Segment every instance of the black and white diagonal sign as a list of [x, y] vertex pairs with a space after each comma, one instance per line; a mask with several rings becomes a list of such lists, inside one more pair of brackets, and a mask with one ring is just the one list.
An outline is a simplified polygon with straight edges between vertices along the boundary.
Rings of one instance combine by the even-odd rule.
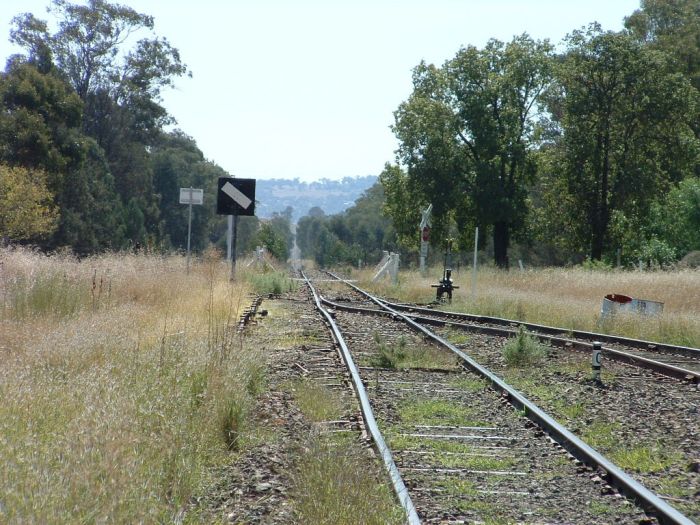
[[254, 215], [255, 201], [255, 179], [241, 179], [237, 178], [221, 177], [218, 181], [217, 204], [217, 214], [250, 216]]

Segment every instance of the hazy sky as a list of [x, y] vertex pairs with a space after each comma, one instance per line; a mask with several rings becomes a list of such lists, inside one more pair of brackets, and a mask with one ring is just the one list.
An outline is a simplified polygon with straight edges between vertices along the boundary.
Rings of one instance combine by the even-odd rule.
[[[490, 37], [506, 41], [523, 32], [558, 43], [569, 32], [597, 20], [605, 29], [620, 30], [624, 18], [640, 5], [638, 0], [286, 0], [115, 0], [155, 17], [156, 34], [169, 38], [193, 73], [192, 79], [179, 79], [176, 89], [165, 92], [164, 105], [178, 121], [178, 127], [195, 138], [206, 157], [238, 177], [319, 179], [378, 174], [386, 162], [394, 162], [397, 143], [389, 128], [393, 121], [393, 111], [411, 92], [411, 69], [422, 60], [442, 65], [464, 45], [483, 46]], [[0, 59], [16, 51], [8, 41], [11, 17], [27, 10], [46, 20], [49, 0], [0, 0]]]

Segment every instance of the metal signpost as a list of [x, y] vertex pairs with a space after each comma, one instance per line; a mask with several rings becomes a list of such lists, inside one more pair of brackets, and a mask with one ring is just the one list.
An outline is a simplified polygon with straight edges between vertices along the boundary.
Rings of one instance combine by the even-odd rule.
[[191, 188], [180, 188], [180, 193], [179, 204], [189, 204], [188, 230], [187, 245], [187, 260], [186, 267], [187, 273], [189, 273], [191, 246], [191, 234], [192, 212], [192, 205], [203, 205], [203, 189], [195, 189]]
[[231, 256], [231, 280], [235, 280], [236, 251], [237, 233], [237, 216], [253, 216], [255, 209], [255, 191], [256, 179], [243, 179], [227, 177], [220, 177], [218, 180], [217, 203], [217, 214], [233, 216], [230, 222], [232, 233], [230, 246]]
[[473, 258], [472, 281], [472, 297], [475, 298], [476, 296], [477, 274], [477, 266], [478, 258], [477, 260], [478, 248], [478, 244], [479, 230], [477, 226], [475, 229], [474, 251]]

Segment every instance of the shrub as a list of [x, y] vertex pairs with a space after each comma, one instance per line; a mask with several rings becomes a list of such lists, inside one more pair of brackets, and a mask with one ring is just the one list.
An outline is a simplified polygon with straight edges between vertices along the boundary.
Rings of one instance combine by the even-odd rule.
[[700, 251], [696, 250], [697, 251], [692, 251], [688, 253], [681, 259], [680, 264], [683, 267], [692, 268], [696, 268], [700, 267]]
[[386, 368], [395, 369], [406, 356], [405, 350], [406, 348], [406, 341], [403, 337], [399, 339], [397, 346], [388, 346], [381, 338], [378, 333], [374, 332], [374, 339], [376, 346], [377, 354], [372, 357], [370, 361], [371, 366], [381, 368]]
[[535, 364], [541, 361], [546, 354], [546, 350], [540, 342], [526, 331], [524, 326], [520, 325], [516, 336], [508, 341], [503, 350], [503, 356], [506, 362], [510, 366], [525, 366]]

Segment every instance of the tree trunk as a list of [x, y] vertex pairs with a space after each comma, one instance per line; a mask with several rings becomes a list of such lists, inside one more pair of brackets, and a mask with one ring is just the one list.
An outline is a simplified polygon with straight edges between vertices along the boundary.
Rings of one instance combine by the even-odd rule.
[[608, 203], [610, 172], [610, 122], [606, 120], [605, 127], [602, 136], [599, 134], [597, 144], [598, 150], [602, 155], [602, 161], [600, 164], [599, 188], [597, 190], [597, 208], [595, 212], [595, 219], [593, 224], [591, 254], [591, 260], [601, 260], [605, 247], [605, 240], [610, 220], [610, 213]]
[[499, 268], [508, 270], [509, 266], [508, 255], [507, 255], [509, 244], [509, 227], [507, 223], [503, 221], [499, 221], [494, 224], [493, 241], [494, 239], [494, 252], [495, 264]]

